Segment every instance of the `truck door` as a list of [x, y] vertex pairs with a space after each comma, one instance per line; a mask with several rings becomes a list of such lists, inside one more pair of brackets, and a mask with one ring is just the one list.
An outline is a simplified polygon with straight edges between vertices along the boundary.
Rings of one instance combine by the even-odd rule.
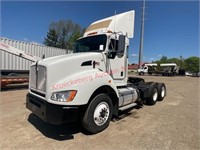
[[114, 38], [112, 39], [110, 39], [108, 47], [108, 53], [110, 52], [114, 52], [115, 57], [111, 59], [111, 58], [108, 59], [109, 65], [109, 73], [113, 78], [115, 80], [121, 80], [125, 78], [126, 78], [127, 74], [126, 76], [127, 66], [127, 52], [128, 46], [126, 46], [125, 47], [126, 43], [123, 48], [120, 48], [121, 44], [118, 42], [120, 42], [120, 38], [119, 40], [115, 40]]
[[146, 66], [144, 66], [144, 72], [147, 73], [148, 71], [148, 67]]

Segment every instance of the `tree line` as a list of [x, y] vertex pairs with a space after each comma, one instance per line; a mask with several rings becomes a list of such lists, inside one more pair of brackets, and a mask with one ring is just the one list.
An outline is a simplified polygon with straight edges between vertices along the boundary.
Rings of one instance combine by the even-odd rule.
[[200, 57], [195, 56], [191, 56], [191, 57], [185, 59], [181, 56], [178, 58], [167, 58], [167, 56], [163, 56], [159, 59], [161, 60], [154, 61], [153, 63], [161, 64], [162, 63], [176, 63], [180, 68], [192, 73], [198, 73], [200, 70]]
[[43, 43], [47, 46], [55, 47], [64, 49], [68, 50], [72, 50], [75, 42], [78, 38], [82, 36], [85, 30], [85, 28], [81, 27], [82, 26], [70, 20], [61, 20], [57, 22], [52, 22], [49, 26], [49, 31], [48, 29], [47, 35], [44, 39], [44, 41]]
[[[71, 20], [61, 20], [57, 22], [53, 22], [49, 25], [49, 29], [43, 43], [47, 46], [55, 47], [64, 49], [69, 50], [73, 50], [74, 44], [76, 40], [84, 34], [85, 30], [82, 26], [76, 23], [75, 23]], [[167, 56], [163, 56], [159, 59], [161, 60], [154, 61], [153, 63], [161, 64], [162, 63], [175, 63], [181, 68], [179, 69], [183, 69], [192, 73], [196, 73], [200, 71], [199, 70], [200, 57], [194, 56], [185, 59], [181, 56], [178, 58], [167, 58]]]

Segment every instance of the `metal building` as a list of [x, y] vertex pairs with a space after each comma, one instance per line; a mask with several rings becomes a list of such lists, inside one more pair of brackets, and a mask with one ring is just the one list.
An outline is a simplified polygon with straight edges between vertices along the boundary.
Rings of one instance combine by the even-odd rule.
[[[1, 37], [0, 36], [0, 41], [5, 43], [11, 46], [19, 49], [25, 51], [25, 52], [42, 58], [43, 55], [45, 55], [45, 58], [51, 57], [59, 55], [62, 55], [67, 53], [67, 51], [68, 50], [51, 47], [46, 46], [33, 43], [31, 43], [20, 41], [13, 40]], [[0, 70], [29, 70], [30, 66], [32, 62], [30, 61], [19, 57], [8, 53], [3, 51], [0, 51]]]

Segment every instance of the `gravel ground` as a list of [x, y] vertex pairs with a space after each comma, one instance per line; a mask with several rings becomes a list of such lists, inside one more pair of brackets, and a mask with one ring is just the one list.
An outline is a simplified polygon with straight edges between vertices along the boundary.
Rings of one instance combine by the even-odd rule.
[[134, 109], [128, 113], [123, 115], [120, 120], [114, 122], [112, 121], [107, 129], [100, 133], [95, 135], [88, 135], [81, 126], [80, 123], [66, 124], [58, 126], [47, 124], [35, 117], [30, 111], [25, 108], [25, 97], [28, 90], [22, 90], [4, 91], [0, 93], [1, 97], [0, 98], [0, 149], [71, 149], [81, 149], [85, 150], [94, 149], [110, 150], [114, 149], [117, 150], [150, 149], [183, 150], [192, 149], [196, 150], [200, 148], [200, 98], [199, 94], [200, 88], [200, 78], [184, 77], [166, 77], [144, 76], [146, 81], [150, 81], [165, 82], [167, 89], [167, 96], [162, 102], [158, 102], [153, 106], [145, 106], [140, 109]]

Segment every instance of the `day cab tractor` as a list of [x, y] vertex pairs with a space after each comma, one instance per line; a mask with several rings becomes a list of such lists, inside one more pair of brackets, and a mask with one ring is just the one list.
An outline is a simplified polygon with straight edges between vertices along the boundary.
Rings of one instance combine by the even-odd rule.
[[151, 73], [155, 72], [156, 69], [158, 65], [155, 63], [147, 63], [149, 64], [144, 64], [142, 67], [137, 70], [140, 76], [141, 75], [148, 74], [153, 74]]
[[163, 100], [166, 95], [166, 88], [164, 83], [150, 82], [145, 82], [144, 79], [129, 77], [128, 79], [128, 60], [129, 38], [133, 38], [134, 21], [135, 11], [131, 11], [120, 14], [100, 20], [93, 23], [88, 27], [83, 36], [76, 41], [74, 53], [40, 60], [33, 64], [30, 69], [30, 75], [29, 88], [26, 101], [26, 107], [38, 117], [44, 121], [51, 124], [60, 124], [80, 120], [82, 123], [83, 127], [91, 133], [97, 133], [102, 131], [108, 127], [111, 119], [117, 117], [121, 111], [128, 110], [144, 103], [151, 105], [153, 105], [158, 101]]

